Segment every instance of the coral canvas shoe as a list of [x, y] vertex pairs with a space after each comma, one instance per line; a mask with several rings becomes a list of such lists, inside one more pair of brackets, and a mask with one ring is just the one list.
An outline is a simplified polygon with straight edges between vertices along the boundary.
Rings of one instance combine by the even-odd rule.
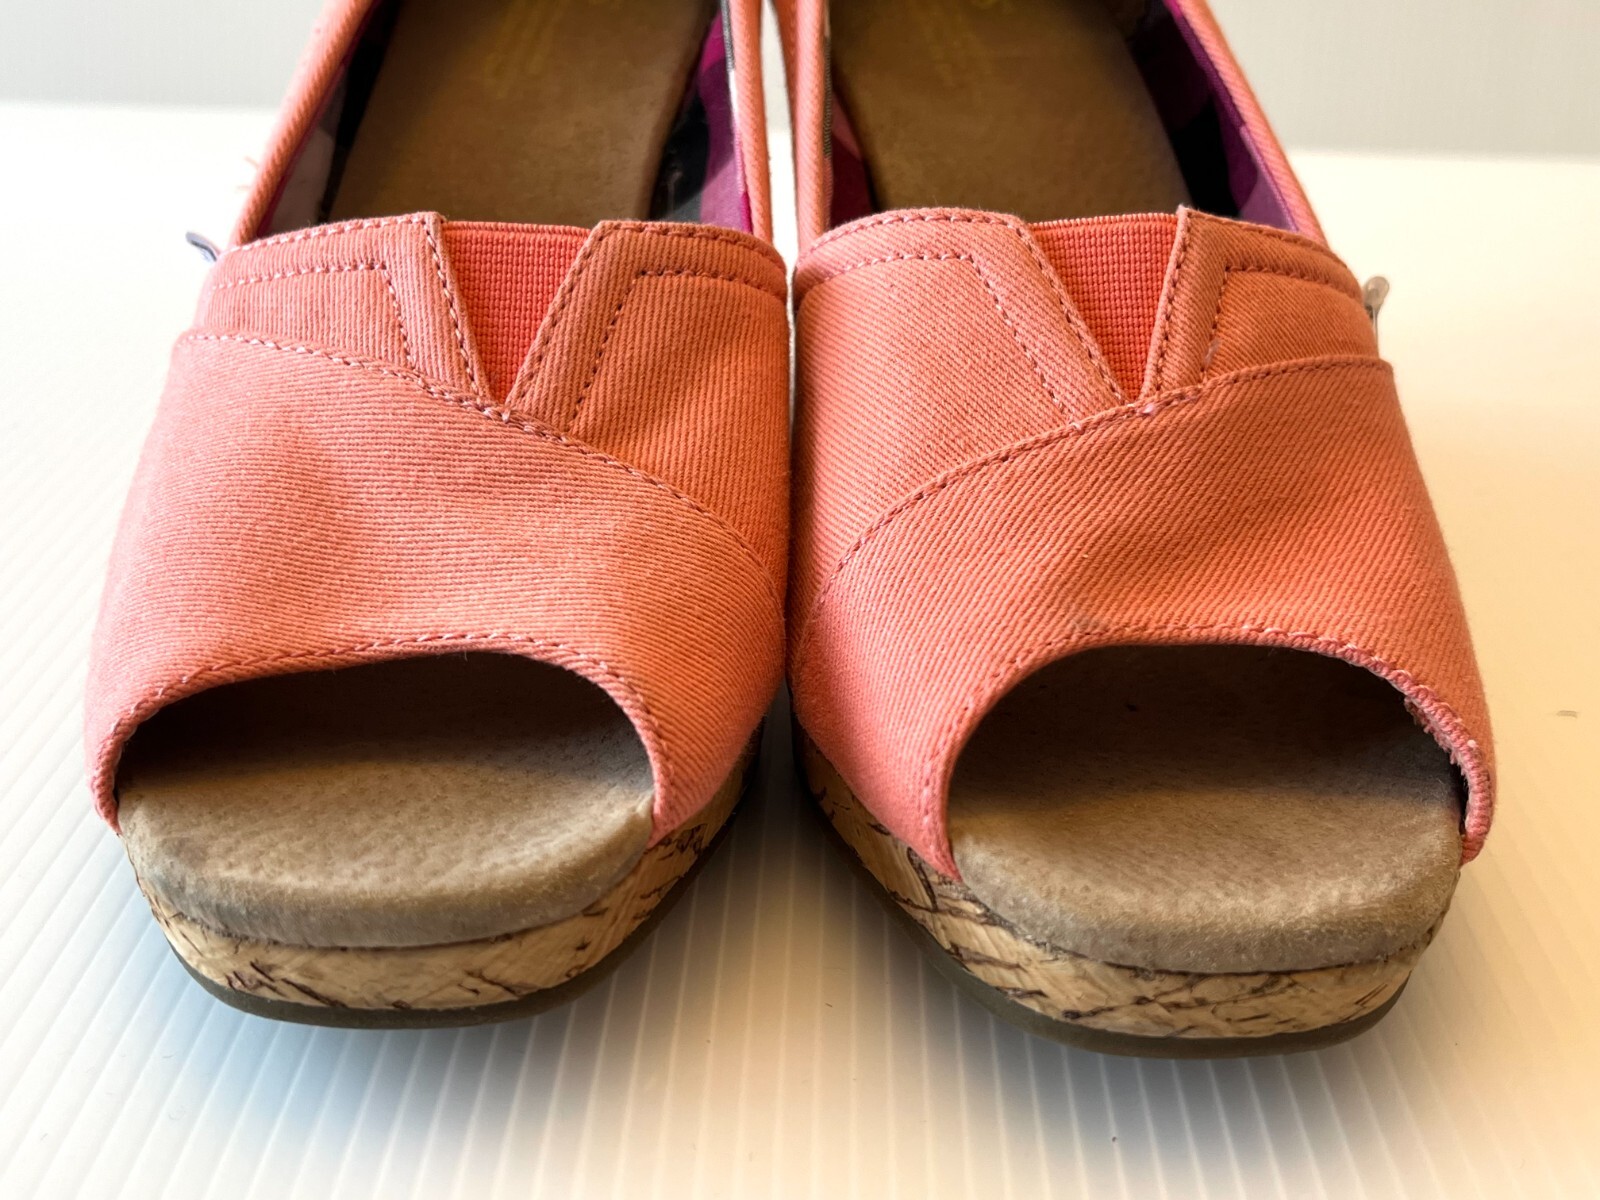
[[991, 1007], [1037, 1031], [1103, 1050], [1164, 1055], [1276, 1052], [1327, 1043], [1365, 1029], [1393, 1003], [1446, 913], [1462, 862], [1477, 854], [1489, 825], [1494, 775], [1484, 700], [1454, 579], [1358, 282], [1334, 254], [1203, 2], [860, 0], [833, 5], [798, 0], [782, 6], [795, 116], [802, 255], [795, 276], [799, 380], [788, 668], [807, 776], [831, 824], [936, 959]]
[[209, 273], [193, 328], [182, 335], [116, 542], [88, 687], [87, 742], [94, 797], [121, 834], [142, 889], [181, 960], [207, 989], [241, 1008], [287, 1019], [346, 1024], [459, 1023], [519, 1015], [570, 994], [663, 910], [730, 816], [782, 664], [788, 453], [786, 277], [770, 239], [755, 0], [621, 0], [603, 7], [513, 0], [338, 0], [325, 12], [233, 239]]

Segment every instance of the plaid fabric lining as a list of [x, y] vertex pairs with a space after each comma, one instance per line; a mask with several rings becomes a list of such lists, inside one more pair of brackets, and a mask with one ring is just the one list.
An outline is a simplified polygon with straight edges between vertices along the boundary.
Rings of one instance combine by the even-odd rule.
[[751, 231], [750, 207], [737, 152], [737, 123], [732, 90], [733, 53], [726, 11], [714, 19], [688, 90], [665, 147], [650, 214], [653, 219], [703, 223]]

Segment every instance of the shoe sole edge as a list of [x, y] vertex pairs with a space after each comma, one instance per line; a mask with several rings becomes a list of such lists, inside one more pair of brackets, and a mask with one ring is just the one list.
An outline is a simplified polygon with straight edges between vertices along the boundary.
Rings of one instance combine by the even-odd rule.
[[1393, 1007], [1432, 935], [1394, 955], [1373, 962], [1288, 971], [1213, 974], [1165, 971], [1102, 962], [1032, 939], [987, 907], [958, 881], [944, 876], [873, 819], [814, 743], [796, 727], [797, 765], [827, 830], [887, 909], [943, 974], [995, 1014], [1037, 1035], [1101, 1053], [1164, 1058], [1217, 1058], [1290, 1053], [1330, 1046], [1365, 1032]]

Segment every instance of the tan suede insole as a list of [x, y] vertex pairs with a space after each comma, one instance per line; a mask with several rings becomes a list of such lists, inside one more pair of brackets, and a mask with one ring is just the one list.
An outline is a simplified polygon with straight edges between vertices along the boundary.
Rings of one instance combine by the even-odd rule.
[[627, 717], [600, 688], [563, 669], [512, 656], [478, 654], [440, 656], [263, 679], [202, 692], [159, 713], [134, 734], [118, 773], [119, 814], [128, 852], [144, 886], [174, 910], [225, 933], [304, 946], [411, 946], [493, 937], [568, 917], [602, 895], [642, 854], [651, 832], [652, 772], [643, 746]]
[[834, 80], [862, 149], [879, 208], [954, 206], [1008, 212], [1036, 221], [1126, 212], [1172, 211], [1189, 198], [1173, 149], [1106, 0], [850, 0], [830, 6]]
[[986, 904], [1035, 937], [1101, 961], [1175, 971], [1220, 972], [1307, 969], [1375, 960], [1418, 943], [1444, 914], [1453, 891], [1461, 852], [1455, 774], [1445, 752], [1414, 722], [1393, 686], [1360, 668], [1310, 653], [1249, 647], [1203, 646], [1096, 650], [1065, 659], [1021, 682], [983, 721], [958, 761], [950, 794], [951, 842], [964, 881]]
[[713, 0], [404, 0], [331, 206], [330, 220], [429, 210], [454, 219], [590, 226], [605, 218], [646, 218], [665, 142], [715, 10]]

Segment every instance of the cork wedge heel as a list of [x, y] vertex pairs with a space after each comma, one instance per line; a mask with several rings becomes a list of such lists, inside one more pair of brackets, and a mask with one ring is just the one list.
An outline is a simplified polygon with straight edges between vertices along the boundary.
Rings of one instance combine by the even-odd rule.
[[1100, 1052], [1150, 1057], [1195, 1058], [1287, 1053], [1330, 1046], [1367, 1030], [1393, 1006], [1438, 926], [1429, 927], [1411, 944], [1372, 960], [1307, 969], [1216, 972], [1169, 970], [1110, 962], [1057, 946], [1026, 931], [978, 897], [969, 887], [932, 866], [873, 817], [812, 742], [796, 729], [803, 779], [832, 832], [890, 911], [945, 975], [998, 1015], [1044, 1037]]

